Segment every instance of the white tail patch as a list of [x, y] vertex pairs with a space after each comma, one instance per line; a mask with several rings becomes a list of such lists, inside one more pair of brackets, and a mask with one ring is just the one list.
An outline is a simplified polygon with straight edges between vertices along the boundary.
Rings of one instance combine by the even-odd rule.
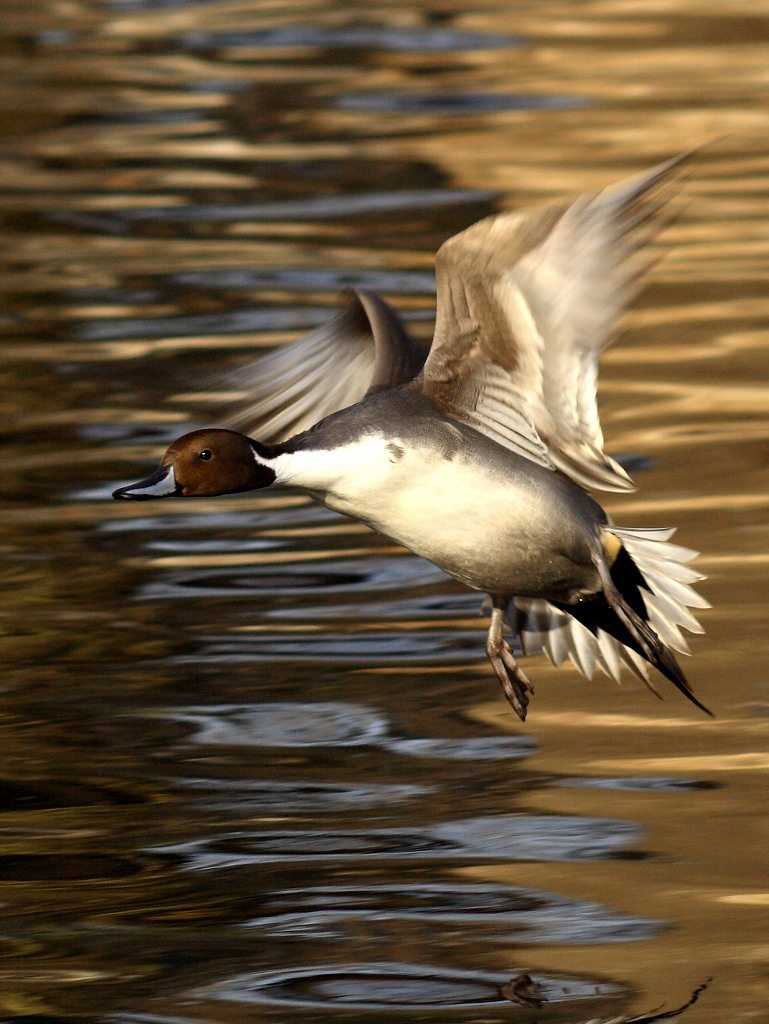
[[[694, 633], [704, 632], [690, 609], [704, 609], [711, 605], [693, 589], [692, 584], [706, 578], [687, 564], [697, 555], [695, 551], [670, 542], [674, 529], [631, 529], [612, 526], [606, 526], [605, 549], [610, 558], [618, 553], [617, 542], [625, 547], [641, 573], [649, 589], [642, 591], [651, 626], [667, 646], [680, 653], [690, 653], [681, 629]], [[544, 652], [556, 667], [569, 658], [582, 675], [591, 680], [597, 667], [619, 683], [622, 663], [647, 684], [651, 686], [646, 663], [643, 658], [600, 629], [596, 635], [571, 616], [542, 599], [515, 598], [508, 608], [507, 619], [513, 632], [518, 636], [525, 654]]]

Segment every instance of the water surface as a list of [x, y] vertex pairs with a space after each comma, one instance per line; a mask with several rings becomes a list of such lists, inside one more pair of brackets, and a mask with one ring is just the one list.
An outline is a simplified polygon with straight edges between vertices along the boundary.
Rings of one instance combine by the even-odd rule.
[[[0, 555], [3, 567], [0, 812], [0, 1014], [3, 1020], [198, 1024], [215, 1021], [589, 1021], [667, 1010], [691, 1022], [769, 1021], [769, 840], [766, 811], [769, 725], [767, 418], [769, 15], [764, 4], [608, 3], [368, 5], [152, 0], [40, 2], [4, 5], [0, 31], [0, 199], [4, 468], [0, 480]], [[687, 667], [698, 694], [717, 714], [710, 722], [672, 693], [661, 704], [633, 680], [619, 686], [530, 659], [536, 694], [525, 727], [511, 714], [486, 666], [478, 598], [385, 540], [286, 491], [186, 503], [127, 506], [109, 501], [112, 488], [145, 473], [174, 436], [220, 415], [216, 395], [247, 360], [328, 320], [349, 285], [385, 293], [421, 338], [432, 333], [434, 252], [444, 239], [482, 216], [603, 184], [711, 139], [659, 246], [659, 262], [602, 369], [601, 407], [608, 448], [633, 468], [640, 490], [606, 501], [624, 525], [678, 525], [680, 542], [700, 550], [710, 610]]]

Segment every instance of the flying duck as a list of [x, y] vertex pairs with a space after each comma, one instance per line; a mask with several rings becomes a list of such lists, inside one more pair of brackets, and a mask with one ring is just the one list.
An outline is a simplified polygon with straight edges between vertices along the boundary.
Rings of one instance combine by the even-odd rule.
[[689, 652], [681, 629], [703, 632], [690, 609], [709, 607], [691, 586], [703, 577], [687, 564], [697, 553], [669, 541], [674, 530], [615, 527], [589, 490], [629, 491], [634, 485], [622, 467], [604, 452], [596, 399], [597, 359], [613, 338], [622, 311], [636, 291], [643, 266], [642, 249], [656, 232], [686, 154], [609, 188], [565, 202], [487, 217], [446, 241], [436, 255], [437, 309], [434, 337], [429, 350], [410, 338], [396, 312], [374, 293], [357, 291], [344, 311], [323, 328], [256, 361], [248, 374], [252, 403], [244, 417], [253, 426], [246, 433], [224, 428], [195, 430], [172, 443], [152, 476], [114, 491], [115, 499], [210, 496], [282, 485], [298, 488], [329, 507], [370, 526], [491, 599], [486, 654], [513, 709], [524, 720], [532, 688], [504, 634], [513, 632], [524, 655], [544, 650], [556, 666], [568, 658], [589, 679], [597, 666], [618, 681], [623, 663], [657, 693], [646, 666], [652, 666], [698, 707], [711, 714], [694, 695], [673, 652]]

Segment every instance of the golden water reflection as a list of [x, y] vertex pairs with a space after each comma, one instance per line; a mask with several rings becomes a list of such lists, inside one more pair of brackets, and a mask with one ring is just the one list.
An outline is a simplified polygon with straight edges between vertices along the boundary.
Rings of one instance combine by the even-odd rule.
[[[684, 1017], [693, 1022], [769, 1021], [766, 794], [769, 740], [766, 291], [769, 268], [769, 20], [765, 4], [668, 0], [504, 5], [371, 5], [364, 11], [330, 3], [81, 1], [5, 7], [0, 28], [0, 185], [3, 465], [0, 538], [5, 600], [0, 611], [2, 770], [0, 1009], [5, 1019], [234, 1020], [349, 1020], [420, 1014], [420, 1019], [588, 1021], [685, 1005], [701, 981], [713, 979]], [[112, 486], [147, 469], [173, 436], [216, 415], [230, 376], [254, 351], [290, 340], [331, 316], [346, 285], [384, 292], [423, 338], [431, 333], [433, 253], [445, 238], [486, 213], [602, 185], [688, 147], [704, 147], [621, 339], [602, 363], [602, 421], [610, 450], [627, 458], [640, 491], [607, 503], [619, 523], [679, 526], [678, 541], [700, 550], [710, 610], [686, 667], [714, 722], [670, 696], [661, 704], [633, 681], [619, 687], [532, 661], [537, 691], [525, 732], [512, 720], [483, 663], [478, 599], [384, 541], [289, 494], [126, 509], [108, 500]], [[499, 993], [528, 971], [549, 999], [541, 1009], [508, 1003]], [[201, 857], [217, 855], [232, 866], [197, 870]]]

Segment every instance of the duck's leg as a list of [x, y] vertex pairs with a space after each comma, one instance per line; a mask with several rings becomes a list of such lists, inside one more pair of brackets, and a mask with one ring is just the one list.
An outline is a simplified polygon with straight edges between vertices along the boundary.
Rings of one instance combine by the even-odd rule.
[[504, 626], [504, 616], [508, 601], [492, 597], [493, 606], [490, 625], [487, 637], [486, 651], [490, 662], [509, 702], [522, 721], [526, 719], [529, 694], [534, 692], [533, 688], [526, 676], [519, 667], [503, 634]]

